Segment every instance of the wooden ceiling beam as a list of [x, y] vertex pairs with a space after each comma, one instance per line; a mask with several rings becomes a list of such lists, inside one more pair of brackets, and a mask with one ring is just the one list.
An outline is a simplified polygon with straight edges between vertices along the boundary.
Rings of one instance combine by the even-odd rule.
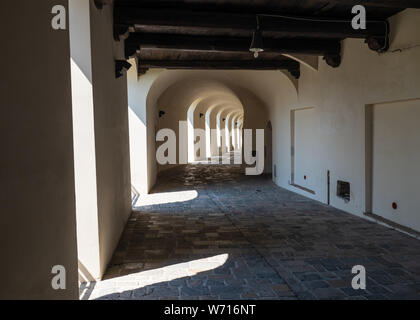
[[[132, 57], [140, 49], [170, 49], [184, 51], [226, 52], [249, 52], [251, 38], [231, 37], [195, 36], [159, 34], [146, 34], [132, 33], [125, 41], [125, 48], [126, 58]], [[320, 55], [331, 54], [339, 54], [341, 49], [340, 40], [322, 39], [263, 39], [264, 50], [268, 52], [283, 53], [294, 53]]]
[[[114, 10], [114, 20], [116, 27], [116, 34], [123, 33], [128, 27], [132, 27], [143, 32], [163, 32], [185, 34], [205, 34], [220, 35], [251, 36], [256, 26], [256, 14], [242, 14], [218, 12], [177, 10], [171, 9], [153, 9], [133, 7], [116, 6]], [[356, 30], [352, 28], [350, 20], [337, 19], [303, 18], [289, 18], [282, 16], [259, 15], [259, 23], [264, 36], [277, 38], [290, 37], [313, 38], [332, 38], [336, 39], [378, 37], [386, 35], [387, 26], [385, 21], [367, 21], [367, 28]]]
[[147, 69], [152, 68], [181, 69], [204, 70], [287, 70], [298, 79], [300, 75], [300, 66], [298, 62], [291, 59], [273, 60], [261, 60], [257, 59], [251, 60], [232, 60], [228, 61], [224, 60], [150, 60], [138, 59], [138, 71], [139, 75], [144, 74]]
[[[308, 7], [310, 8], [323, 6], [328, 2], [343, 6], [347, 6], [362, 5], [370, 7], [402, 8], [420, 8], [419, 0], [326, 0], [313, 0], [301, 1], [297, 4], [295, 0], [276, 0], [274, 4], [269, 0], [261, 0], [257, 1], [241, 1], [240, 6], [245, 8], [249, 7], [253, 8], [258, 7], [280, 8], [285, 7]], [[178, 0], [114, 0], [117, 5], [149, 7], [154, 6], [160, 6], [163, 4], [169, 4], [173, 7], [178, 7], [184, 5], [198, 7], [206, 7], [219, 5], [228, 6], [237, 6], [238, 0], [214, 0], [212, 1], [208, 0], [204, 1]], [[107, 0], [94, 0], [97, 1], [109, 1]]]
[[[341, 5], [351, 6], [358, 5], [363, 5], [367, 7], [371, 7], [394, 8], [420, 8], [420, 2], [417, 0], [331, 0], [329, 1]], [[319, 2], [324, 2], [321, 0], [313, 0]]]
[[241, 60], [243, 61], [232, 60], [228, 61], [224, 60], [152, 60], [139, 60], [138, 63], [140, 68], [157, 68], [180, 69], [195, 69], [199, 68], [208, 69], [256, 69], [267, 70], [290, 69], [295, 69], [299, 67], [299, 63], [291, 59], [279, 60], [260, 60], [257, 59], [253, 60]]

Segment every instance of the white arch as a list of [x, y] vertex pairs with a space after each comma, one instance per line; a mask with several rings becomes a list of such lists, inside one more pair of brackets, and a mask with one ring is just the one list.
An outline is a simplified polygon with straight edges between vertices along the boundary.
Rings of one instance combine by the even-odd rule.
[[[214, 104], [209, 107], [205, 114], [206, 146], [206, 153], [207, 159], [214, 155], [218, 155], [220, 146], [220, 113], [219, 109], [222, 110], [224, 109], [222, 108], [228, 105], [227, 101], [222, 103]], [[216, 134], [212, 134], [212, 130], [215, 130]]]
[[232, 151], [233, 141], [233, 129], [232, 127], [228, 127], [232, 124], [232, 118], [236, 115], [237, 111], [236, 110], [232, 110], [234, 111], [231, 111], [226, 115], [225, 126], [226, 143], [227, 151], [228, 152]]
[[[213, 146], [213, 153], [212, 150], [212, 144], [216, 145], [220, 138], [217, 135], [217, 117], [213, 111], [218, 109], [225, 110], [239, 110], [242, 114], [244, 109], [235, 95], [223, 93], [214, 93], [210, 95], [196, 99], [190, 106], [187, 111], [188, 133], [188, 162], [191, 162], [211, 158], [212, 153], [216, 155], [218, 154], [216, 146]], [[201, 146], [200, 153], [200, 158], [196, 155], [197, 146]], [[204, 129], [204, 136], [202, 131], [197, 131], [197, 129]], [[204, 119], [201, 118], [201, 113], [205, 115]], [[200, 140], [198, 143], [196, 140], [199, 135]], [[212, 136], [211, 129], [213, 129], [213, 138]], [[204, 120], [204, 123], [200, 122]]]
[[[221, 108], [217, 113], [216, 117], [217, 137], [217, 145], [222, 154], [228, 150], [229, 140], [229, 131], [230, 133], [228, 126], [229, 121], [227, 115], [231, 113], [232, 111], [237, 110], [238, 110], [238, 106], [226, 105]], [[223, 115], [226, 114], [223, 118], [222, 115]], [[225, 119], [224, 123], [223, 120], [224, 119]]]
[[231, 122], [231, 132], [233, 149], [235, 150], [239, 148], [237, 130], [237, 123], [236, 125], [237, 119], [241, 116], [242, 112], [240, 111], [238, 111], [233, 114]]
[[[143, 168], [147, 173], [147, 179], [139, 176], [137, 180], [142, 181], [147, 181], [147, 191], [153, 185], [156, 178], [157, 172], [166, 168], [157, 164], [155, 157], [155, 132], [161, 128], [170, 128], [178, 132], [178, 121], [187, 119], [186, 113], [192, 102], [199, 98], [205, 98], [211, 95], [230, 96], [230, 98], [215, 100], [211, 105], [223, 102], [233, 105], [240, 105], [244, 111], [244, 115], [238, 124], [239, 134], [238, 143], [242, 146], [242, 129], [247, 128], [263, 128], [262, 123], [269, 119], [275, 119], [287, 113], [287, 108], [295, 103], [297, 99], [296, 85], [286, 73], [279, 71], [261, 71], [177, 70], [159, 70], [155, 69], [142, 76], [140, 80], [136, 79], [136, 91], [140, 95], [130, 100], [130, 106], [139, 116], [138, 110], [148, 115], [141, 132], [143, 144], [140, 148], [129, 148], [141, 150], [140, 154], [147, 154], [141, 161], [131, 160], [133, 174], [137, 175], [136, 168]], [[280, 144], [273, 144], [273, 161], [285, 161], [285, 155], [278, 150], [284, 149], [284, 143], [280, 140]], [[213, 123], [220, 128], [220, 110], [214, 108], [210, 113], [210, 130]], [[177, 148], [179, 160], [183, 159], [187, 160], [187, 143]], [[161, 119], [157, 116], [160, 109], [167, 113]], [[285, 176], [285, 170], [281, 169], [281, 177]], [[187, 137], [187, 124], [184, 132]], [[147, 144], [146, 152], [143, 146]], [[180, 140], [178, 134], [177, 144]]]
[[187, 135], [187, 145], [188, 145], [187, 149], [188, 149], [187, 158], [189, 163], [195, 161], [195, 142], [194, 121], [194, 112], [197, 106], [202, 100], [201, 98], [194, 100], [193, 102], [188, 109], [187, 114], [187, 124], [188, 128]]
[[228, 130], [226, 130], [227, 124], [226, 116], [232, 108], [231, 106], [227, 106], [220, 110], [217, 115], [217, 123], [218, 125], [217, 129], [218, 133], [218, 139], [219, 145], [221, 152], [221, 154], [225, 153], [228, 149], [228, 140], [229, 142], [228, 135]]
[[237, 130], [238, 140], [238, 148], [241, 149], [242, 149], [242, 137], [243, 123], [244, 115], [242, 114], [238, 119], [238, 126]]

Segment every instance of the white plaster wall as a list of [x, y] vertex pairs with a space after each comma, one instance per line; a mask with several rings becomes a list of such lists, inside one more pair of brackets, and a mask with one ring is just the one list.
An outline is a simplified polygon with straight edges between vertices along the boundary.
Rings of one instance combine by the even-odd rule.
[[[194, 112], [194, 128], [203, 130], [205, 132], [205, 116], [206, 111], [209, 106], [207, 102], [205, 101], [204, 101], [198, 105]], [[196, 131], [195, 140], [196, 144], [195, 145], [197, 150], [200, 145], [201, 151], [195, 150], [196, 157], [195, 155], [195, 160], [202, 160], [206, 159], [206, 147], [207, 143], [205, 137], [202, 141], [201, 138], [202, 138], [200, 132]], [[200, 113], [204, 115], [200, 119]]]
[[[149, 155], [147, 134], [148, 130], [147, 107], [147, 95], [151, 87], [157, 76], [158, 72], [148, 72], [138, 80], [136, 61], [132, 58], [130, 62], [132, 66], [127, 72], [128, 84], [129, 127], [130, 145], [130, 156], [131, 178], [131, 182], [133, 186], [141, 195], [149, 192], [151, 185], [151, 173], [154, 167], [148, 166], [148, 159]], [[155, 131], [150, 128], [149, 132]], [[150, 108], [154, 110], [152, 106]]]
[[109, 5], [105, 6], [100, 10], [95, 7], [94, 0], [90, 0], [91, 28], [92, 68], [95, 132], [96, 159], [99, 238], [100, 252], [100, 273], [103, 275], [117, 245], [128, 218], [131, 213], [131, 194], [129, 148], [127, 83], [126, 76], [115, 78], [115, 59], [123, 59], [123, 41], [118, 42], [113, 39], [113, 8]]
[[215, 138], [210, 141], [211, 147], [211, 155], [214, 156], [219, 156], [221, 152], [221, 129], [223, 128], [221, 119], [221, 114], [225, 108], [226, 108], [230, 105], [229, 104], [223, 103], [218, 103], [220, 104], [215, 105], [213, 109], [210, 112], [210, 125], [211, 129], [216, 130], [215, 133]]
[[[420, 162], [420, 99], [373, 105], [372, 150], [372, 213], [379, 215], [405, 226], [415, 229], [420, 231], [420, 221], [419, 200], [416, 192], [420, 178], [419, 166]], [[398, 205], [396, 211], [392, 207], [393, 201]]]
[[[274, 135], [274, 161], [277, 165], [278, 171], [276, 183], [281, 186], [323, 202], [327, 202], [327, 170], [331, 170], [331, 205], [362, 217], [366, 207], [365, 170], [365, 106], [370, 104], [419, 98], [420, 70], [420, 48], [380, 55], [369, 50], [362, 40], [344, 40], [342, 62], [339, 68], [331, 68], [320, 58], [318, 72], [303, 66], [298, 84], [298, 96], [295, 101], [293, 93], [287, 93], [272, 103], [268, 103], [270, 107], [270, 117], [273, 123]], [[317, 195], [312, 195], [304, 191], [298, 190], [288, 184], [287, 178], [290, 173], [290, 144], [287, 140], [290, 136], [290, 108], [302, 108], [309, 106], [314, 107], [318, 137], [315, 146], [319, 158], [312, 162], [311, 171], [319, 177], [313, 187]], [[397, 48], [408, 47], [420, 43], [420, 34], [416, 31], [420, 26], [420, 10], [406, 10], [390, 19], [391, 33], [391, 51]], [[347, 203], [335, 195], [337, 180], [345, 180], [351, 183], [351, 200]]]
[[294, 184], [313, 190], [317, 183], [317, 175], [319, 172], [313, 172], [314, 167], [313, 163], [317, 160], [318, 155], [316, 147], [319, 143], [318, 139], [318, 127], [316, 126], [315, 109], [313, 108], [304, 108], [300, 109], [294, 110], [294, 124], [292, 124], [295, 132], [294, 137]]
[[70, 17], [71, 51], [74, 142], [76, 198], [79, 270], [81, 281], [89, 281], [101, 278], [114, 251], [131, 210], [130, 205], [130, 179], [128, 135], [127, 95], [125, 76], [120, 79], [115, 78], [115, 60], [122, 57], [122, 43], [116, 43], [112, 37], [112, 6], [105, 6], [100, 10], [96, 8], [93, 1], [75, 0], [70, 3]]
[[72, 0], [69, 4], [69, 18], [71, 65], [73, 133], [75, 182], [77, 229], [77, 236], [79, 271], [79, 279], [84, 282], [96, 280], [101, 277], [100, 262], [99, 235], [97, 193], [96, 163], [94, 109], [92, 76], [91, 34], [90, 21], [90, 2], [83, 0]]
[[[36, 1], [17, 0], [0, 2], [0, 32], [5, 45], [2, 46], [0, 64], [3, 76], [0, 87], [0, 201], [1, 205], [0, 224], [1, 261], [0, 266], [0, 299], [78, 299], [75, 197], [74, 187], [73, 146], [70, 65], [69, 31], [65, 30], [54, 31], [51, 27], [51, 10], [54, 5], [64, 5], [67, 9], [68, 1], [62, 0], [52, 0]], [[54, 290], [51, 286], [52, 275], [51, 270], [53, 265], [63, 265], [66, 270], [67, 290]]]

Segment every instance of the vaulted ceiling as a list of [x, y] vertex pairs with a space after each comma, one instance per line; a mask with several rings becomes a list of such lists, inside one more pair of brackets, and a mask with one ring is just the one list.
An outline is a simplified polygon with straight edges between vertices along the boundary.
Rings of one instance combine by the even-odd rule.
[[[114, 0], [114, 13], [115, 37], [125, 42], [126, 58], [133, 57], [138, 58], [140, 74], [149, 68], [190, 69], [280, 69], [289, 70], [294, 76], [299, 77], [299, 63], [282, 54], [305, 54], [323, 56], [329, 65], [336, 67], [340, 64], [340, 41], [346, 38], [365, 38], [371, 50], [387, 50], [389, 27], [386, 19], [406, 8], [420, 8], [420, 0], [236, 0]], [[351, 27], [351, 19], [354, 15], [350, 9], [355, 5], [364, 5], [367, 13], [367, 28], [356, 30]], [[262, 35], [264, 51], [256, 59], [249, 50], [253, 33], [256, 28], [257, 15]]]

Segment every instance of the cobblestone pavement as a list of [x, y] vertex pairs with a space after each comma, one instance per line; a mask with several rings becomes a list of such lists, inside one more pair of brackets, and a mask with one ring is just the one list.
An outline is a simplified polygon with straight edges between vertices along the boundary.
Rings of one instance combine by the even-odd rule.
[[[266, 176], [243, 176], [239, 166], [230, 166], [195, 164], [172, 169], [161, 175], [151, 195], [141, 196], [129, 221], [103, 281], [81, 286], [81, 299], [100, 299], [420, 299], [420, 241], [399, 232], [321, 204], [275, 186]], [[362, 265], [366, 268], [367, 280], [366, 290], [354, 290], [351, 286], [351, 270], [354, 265]]]

